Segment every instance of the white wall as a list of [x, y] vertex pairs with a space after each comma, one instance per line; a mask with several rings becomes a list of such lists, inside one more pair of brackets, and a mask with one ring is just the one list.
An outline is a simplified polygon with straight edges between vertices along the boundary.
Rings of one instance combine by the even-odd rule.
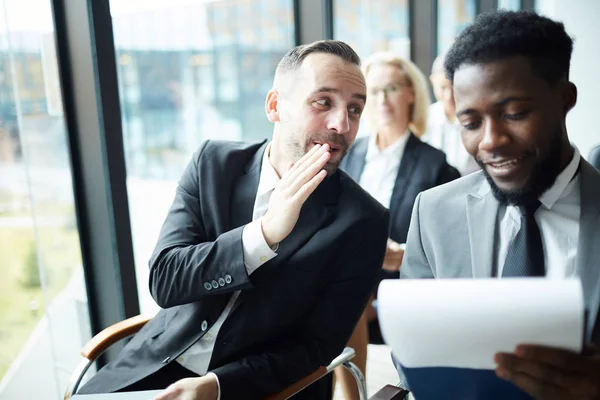
[[563, 22], [566, 30], [575, 40], [571, 66], [570, 80], [578, 87], [578, 99], [577, 104], [567, 117], [567, 127], [571, 141], [578, 147], [582, 155], [587, 158], [592, 147], [600, 142], [600, 19], [600, 0], [536, 0], [536, 8], [539, 13], [555, 20]]

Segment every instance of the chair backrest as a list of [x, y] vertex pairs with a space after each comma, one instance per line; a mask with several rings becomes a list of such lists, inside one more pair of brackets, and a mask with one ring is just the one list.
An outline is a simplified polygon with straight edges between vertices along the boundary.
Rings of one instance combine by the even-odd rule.
[[598, 145], [591, 149], [588, 159], [588, 160], [596, 169], [600, 170], [600, 145]]

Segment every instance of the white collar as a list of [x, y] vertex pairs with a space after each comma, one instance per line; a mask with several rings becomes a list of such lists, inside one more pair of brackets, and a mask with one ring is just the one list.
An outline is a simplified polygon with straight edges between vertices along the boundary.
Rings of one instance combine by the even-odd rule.
[[257, 193], [257, 197], [269, 192], [274, 189], [277, 184], [280, 180], [280, 178], [269, 159], [271, 143], [270, 141], [267, 146], [263, 155], [262, 162], [261, 171], [260, 175], [258, 188]]

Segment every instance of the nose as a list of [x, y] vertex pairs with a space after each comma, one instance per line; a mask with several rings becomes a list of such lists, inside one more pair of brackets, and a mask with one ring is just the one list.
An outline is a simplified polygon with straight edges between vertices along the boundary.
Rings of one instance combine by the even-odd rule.
[[387, 94], [386, 90], [380, 90], [376, 92], [375, 96], [374, 96], [377, 103], [382, 104], [386, 102], [388, 97]]
[[483, 151], [492, 153], [507, 144], [510, 140], [509, 136], [507, 134], [504, 130], [502, 124], [494, 118], [488, 118], [483, 121], [483, 136], [479, 144], [479, 149]]
[[339, 109], [332, 113], [328, 121], [328, 129], [337, 133], [347, 133], [350, 129], [350, 123], [349, 119], [348, 110], [344, 109]]

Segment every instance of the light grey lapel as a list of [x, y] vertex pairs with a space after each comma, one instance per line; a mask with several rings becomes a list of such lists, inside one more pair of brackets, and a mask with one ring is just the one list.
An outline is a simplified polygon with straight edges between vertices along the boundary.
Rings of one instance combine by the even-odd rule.
[[495, 258], [494, 239], [496, 230], [495, 230], [499, 207], [499, 204], [492, 194], [487, 182], [482, 182], [478, 191], [467, 195], [467, 220], [469, 231], [469, 241], [471, 253], [472, 270], [474, 278], [482, 278], [491, 277], [494, 271]]
[[600, 174], [588, 163], [582, 159], [580, 167], [581, 208], [578, 253], [578, 270], [583, 287], [585, 303], [589, 313], [587, 336], [588, 340], [593, 339], [596, 344], [600, 344], [600, 321], [598, 315], [600, 300]]

